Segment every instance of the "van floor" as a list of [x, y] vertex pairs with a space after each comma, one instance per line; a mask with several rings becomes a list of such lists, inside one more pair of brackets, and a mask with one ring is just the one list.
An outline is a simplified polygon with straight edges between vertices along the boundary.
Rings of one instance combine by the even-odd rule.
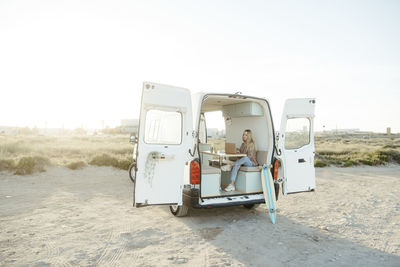
[[261, 191], [262, 192], [258, 192], [246, 193], [234, 190], [234, 191], [227, 192], [223, 189], [219, 191], [219, 194], [217, 194], [206, 196], [201, 196], [204, 197], [218, 197], [229, 196], [244, 195], [253, 194], [264, 193]]

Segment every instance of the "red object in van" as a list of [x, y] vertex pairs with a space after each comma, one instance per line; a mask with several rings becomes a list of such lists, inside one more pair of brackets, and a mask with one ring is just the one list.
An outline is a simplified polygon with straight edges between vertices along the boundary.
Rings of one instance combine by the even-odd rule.
[[276, 158], [274, 164], [274, 168], [273, 179], [276, 180], [277, 180], [278, 177], [278, 173], [279, 163], [277, 159]]
[[190, 183], [193, 184], [200, 184], [200, 165], [198, 161], [198, 160], [194, 159], [196, 160], [192, 160], [190, 164]]

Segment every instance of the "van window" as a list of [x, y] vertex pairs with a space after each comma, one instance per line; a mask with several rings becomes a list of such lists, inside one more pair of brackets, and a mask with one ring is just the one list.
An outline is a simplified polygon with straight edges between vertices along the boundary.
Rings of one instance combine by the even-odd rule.
[[296, 149], [306, 145], [310, 143], [310, 120], [306, 118], [294, 118], [292, 119], [288, 119], [287, 121], [286, 130], [285, 145], [285, 149]]
[[225, 123], [222, 111], [212, 111], [210, 112], [206, 112], [205, 115], [207, 130], [207, 143], [211, 145], [214, 151], [225, 150], [225, 142], [226, 136]]
[[149, 110], [146, 115], [145, 126], [145, 132], [144, 139], [145, 143], [152, 144], [180, 144], [182, 139], [182, 114], [178, 112], [174, 112], [157, 110]]
[[205, 118], [207, 129], [207, 137], [210, 138], [225, 138], [225, 123], [223, 115], [224, 114], [220, 111], [214, 111], [210, 112], [206, 112], [205, 114]]

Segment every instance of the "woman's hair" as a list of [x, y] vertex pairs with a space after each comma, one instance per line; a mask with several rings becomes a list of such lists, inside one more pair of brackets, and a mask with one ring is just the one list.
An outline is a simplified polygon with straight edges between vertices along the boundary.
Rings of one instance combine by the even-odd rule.
[[244, 141], [246, 145], [248, 151], [252, 151], [256, 150], [255, 142], [254, 141], [252, 131], [249, 129], [245, 129], [247, 130], [243, 131], [247, 133], [247, 139], [248, 140]]

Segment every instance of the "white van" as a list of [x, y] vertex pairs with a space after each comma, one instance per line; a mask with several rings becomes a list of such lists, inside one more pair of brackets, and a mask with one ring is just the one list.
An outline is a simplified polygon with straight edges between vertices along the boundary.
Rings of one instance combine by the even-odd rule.
[[[314, 120], [315, 99], [288, 99], [285, 104], [279, 133], [275, 132], [269, 103], [266, 99], [238, 94], [202, 93], [193, 94], [187, 89], [148, 82], [143, 83], [139, 128], [137, 139], [134, 191], [133, 206], [138, 207], [153, 205], [170, 205], [171, 212], [176, 216], [186, 216], [189, 207], [202, 208], [241, 205], [251, 209], [255, 204], [265, 203], [260, 177], [261, 167], [240, 167], [236, 181], [235, 191], [226, 192], [222, 189], [230, 183], [230, 171], [222, 167], [225, 161], [224, 151], [216, 151], [216, 146], [207, 135], [207, 113], [219, 111], [224, 122], [225, 132], [219, 142], [233, 143], [240, 147], [242, 140], [242, 134], [245, 129], [251, 129], [256, 143], [258, 165], [273, 165], [271, 172], [278, 190], [281, 183], [283, 194], [314, 191], [315, 185], [313, 118]], [[278, 162], [279, 158], [279, 178], [278, 174]]]

